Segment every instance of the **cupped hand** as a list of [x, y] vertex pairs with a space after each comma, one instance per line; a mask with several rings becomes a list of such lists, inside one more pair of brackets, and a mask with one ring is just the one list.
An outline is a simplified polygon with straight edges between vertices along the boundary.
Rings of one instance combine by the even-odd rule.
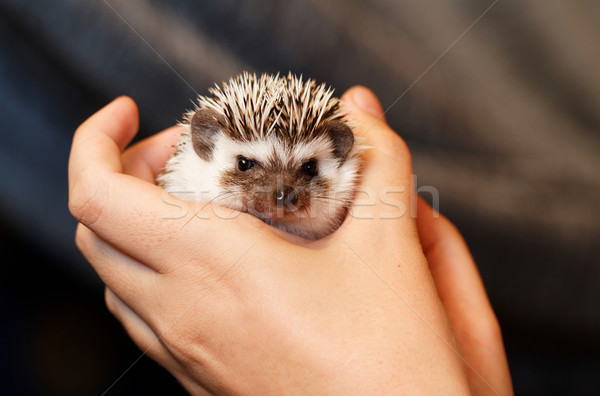
[[353, 88], [344, 97], [350, 118], [357, 123], [356, 132], [371, 148], [365, 152], [363, 175], [355, 206], [340, 229], [316, 243], [288, 236], [251, 216], [215, 206], [179, 201], [153, 183], [171, 153], [181, 131], [174, 127], [124, 150], [138, 129], [138, 115], [134, 102], [120, 97], [87, 120], [75, 133], [69, 165], [69, 208], [79, 223], [76, 236], [78, 246], [106, 285], [106, 304], [141, 350], [167, 369], [193, 394], [418, 394], [513, 394], [499, 329], [475, 266], [458, 232], [444, 218], [437, 218], [428, 206], [419, 200], [417, 220], [412, 215], [411, 157], [405, 143], [385, 124], [378, 101], [364, 88]]

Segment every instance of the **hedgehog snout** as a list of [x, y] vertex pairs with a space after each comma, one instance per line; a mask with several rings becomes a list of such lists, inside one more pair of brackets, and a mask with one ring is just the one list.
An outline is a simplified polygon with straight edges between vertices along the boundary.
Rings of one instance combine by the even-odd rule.
[[285, 185], [281, 185], [276, 188], [274, 192], [275, 202], [278, 208], [287, 207], [285, 208], [295, 207], [298, 202], [298, 192], [292, 187]]

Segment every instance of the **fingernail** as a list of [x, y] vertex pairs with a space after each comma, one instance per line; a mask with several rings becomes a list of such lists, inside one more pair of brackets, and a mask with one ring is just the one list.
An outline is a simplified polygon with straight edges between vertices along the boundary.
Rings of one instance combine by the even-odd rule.
[[379, 117], [383, 115], [383, 110], [377, 98], [371, 91], [366, 88], [362, 87], [357, 87], [352, 94], [352, 99], [355, 104], [362, 110], [376, 117]]

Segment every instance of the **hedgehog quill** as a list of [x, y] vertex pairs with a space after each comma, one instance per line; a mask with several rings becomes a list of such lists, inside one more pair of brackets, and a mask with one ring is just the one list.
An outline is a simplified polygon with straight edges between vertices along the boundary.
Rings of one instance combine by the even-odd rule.
[[346, 217], [358, 183], [362, 146], [357, 143], [349, 123], [344, 119], [340, 100], [333, 96], [333, 90], [310, 79], [305, 81], [291, 73], [286, 76], [244, 73], [208, 90], [213, 96], [200, 96], [195, 109], [187, 113], [181, 125], [186, 129], [173, 155], [168, 161], [164, 172], [157, 180], [165, 190], [183, 200], [209, 202], [252, 214], [267, 223], [285, 231], [310, 239], [319, 239], [335, 231]]

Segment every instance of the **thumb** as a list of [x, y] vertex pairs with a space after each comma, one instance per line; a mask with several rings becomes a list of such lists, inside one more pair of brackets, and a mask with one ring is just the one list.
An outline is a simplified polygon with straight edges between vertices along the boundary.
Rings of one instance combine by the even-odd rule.
[[[350, 216], [354, 219], [397, 219], [407, 223], [414, 223], [410, 217], [410, 200], [412, 196], [412, 170], [410, 153], [404, 141], [386, 124], [381, 106], [377, 98], [371, 91], [364, 87], [357, 86], [346, 92], [342, 97], [347, 117], [353, 125], [357, 144], [367, 146], [362, 155], [361, 179]], [[351, 221], [354, 225], [361, 227], [365, 226], [364, 221]]]

